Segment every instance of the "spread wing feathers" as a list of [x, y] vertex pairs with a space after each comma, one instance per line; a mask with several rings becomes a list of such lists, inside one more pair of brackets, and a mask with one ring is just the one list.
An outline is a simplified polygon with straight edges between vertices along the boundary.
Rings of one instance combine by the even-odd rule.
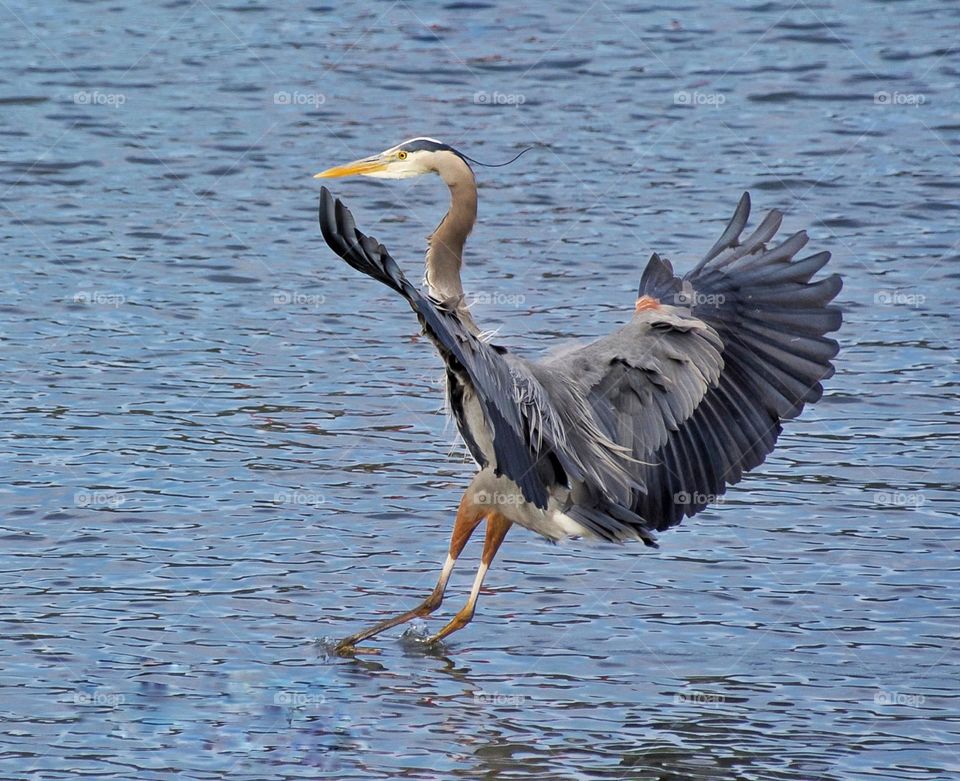
[[[403, 296], [417, 314], [425, 333], [431, 338], [453, 376], [468, 385], [481, 406], [492, 435], [496, 474], [508, 477], [520, 487], [525, 499], [541, 509], [546, 509], [549, 496], [540, 473], [546, 465], [540, 463], [549, 453], [568, 474], [580, 479], [590, 479], [611, 495], [629, 497], [638, 485], [630, 477], [623, 453], [614, 443], [597, 440], [580, 449], [589, 432], [573, 431], [564, 426], [555, 408], [554, 398], [565, 390], [550, 377], [542, 377], [535, 367], [499, 347], [482, 341], [467, 328], [454, 310], [422, 293], [410, 283], [383, 245], [358, 230], [348, 209], [324, 187], [321, 192], [319, 215], [321, 231], [328, 246], [354, 268], [392, 288]], [[549, 390], [540, 382], [544, 378], [550, 386]]]
[[614, 441], [631, 455], [630, 469], [635, 485], [628, 496], [611, 494], [595, 481], [573, 483], [565, 514], [602, 538], [616, 542], [637, 537], [649, 546], [656, 546], [651, 521], [632, 510], [636, 497], [648, 493], [643, 463], [694, 413], [709, 388], [717, 384], [723, 365], [721, 340], [714, 330], [685, 311], [669, 306], [639, 312], [630, 322], [608, 336], [574, 350], [554, 356], [544, 362], [543, 369], [563, 378], [567, 386], [578, 388], [578, 396], [589, 408], [578, 414], [578, 429], [587, 420], [601, 433], [595, 435]]
[[562, 372], [582, 387], [598, 423], [610, 439], [628, 450], [635, 461], [642, 461], [665, 444], [668, 438], [695, 410], [709, 388], [718, 382], [723, 364], [721, 340], [714, 330], [685, 311], [670, 306], [640, 311], [631, 321], [608, 336], [570, 352], [552, 357], [547, 363], [553, 370]]
[[636, 493], [632, 509], [660, 531], [699, 511], [769, 455], [781, 430], [781, 421], [797, 416], [806, 404], [819, 400], [823, 392], [821, 381], [833, 375], [831, 360], [838, 353], [838, 342], [824, 335], [840, 328], [841, 310], [830, 304], [843, 286], [837, 274], [811, 283], [812, 277], [829, 261], [830, 253], [822, 252], [797, 260], [793, 259], [808, 241], [802, 230], [770, 249], [766, 246], [783, 221], [781, 213], [772, 210], [749, 237], [740, 241], [750, 210], [749, 196], [745, 193], [724, 233], [699, 264], [682, 279], [675, 276], [671, 264], [654, 254], [642, 276], [639, 292], [685, 307], [691, 315], [710, 326], [722, 341], [723, 368], [715, 385], [708, 389], [691, 415], [671, 432], [638, 473], [648, 490]]

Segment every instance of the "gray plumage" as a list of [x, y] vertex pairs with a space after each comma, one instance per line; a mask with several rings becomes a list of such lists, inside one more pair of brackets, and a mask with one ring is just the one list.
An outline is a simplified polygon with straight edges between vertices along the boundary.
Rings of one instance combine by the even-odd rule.
[[391, 287], [407, 300], [446, 365], [448, 403], [466, 445], [480, 468], [459, 502], [447, 556], [434, 589], [419, 606], [350, 635], [337, 644], [338, 653], [355, 653], [357, 644], [416, 617], [428, 616], [440, 606], [451, 573], [473, 531], [483, 522], [487, 528], [479, 565], [467, 603], [428, 643], [441, 640], [470, 622], [489, 566], [509, 529], [515, 523], [555, 541], [568, 536], [591, 536], [613, 541], [637, 539], [654, 546], [656, 533], [701, 510], [767, 456], [781, 431], [781, 422], [798, 414], [805, 404], [818, 400], [839, 346], [825, 334], [840, 328], [841, 312], [830, 304], [842, 286], [837, 275], [811, 281], [830, 258], [826, 251], [795, 260], [808, 239], [802, 231], [771, 247], [783, 216], [772, 210], [748, 238], [741, 240], [751, 210], [745, 193], [720, 238], [689, 274], [677, 276], [669, 262], [653, 254], [642, 273], [635, 313], [610, 335], [538, 361], [530, 361], [483, 337], [468, 308], [461, 281], [464, 245], [477, 217], [477, 188], [469, 157], [434, 139], [417, 138], [369, 157], [322, 171], [318, 179], [358, 175], [395, 179], [437, 173], [450, 188], [451, 207], [428, 241], [423, 292], [410, 283], [383, 245], [357, 230], [350, 212], [324, 188], [320, 200], [320, 226], [327, 244], [351, 266]]
[[721, 238], [687, 276], [677, 278], [669, 262], [653, 255], [642, 275], [639, 293], [651, 302], [611, 335], [557, 356], [533, 363], [483, 339], [466, 307], [460, 277], [463, 245], [476, 217], [476, 190], [472, 171], [459, 153], [443, 155], [450, 148], [433, 141], [429, 152], [438, 157], [435, 167], [451, 189], [451, 209], [431, 238], [427, 258], [427, 293], [414, 288], [382, 244], [358, 231], [348, 210], [324, 188], [320, 204], [320, 226], [327, 244], [355, 268], [393, 288], [407, 300], [446, 364], [450, 405], [466, 444], [481, 469], [471, 486], [473, 496], [485, 499], [508, 519], [552, 539], [581, 534], [612, 540], [640, 539], [654, 545], [654, 534], [697, 512], [765, 459], [786, 420], [822, 395], [821, 380], [831, 376], [838, 343], [824, 335], [840, 326], [841, 312], [830, 304], [842, 285], [836, 274], [813, 283], [810, 279], [830, 258], [826, 251], [795, 261], [807, 238], [801, 232], [768, 249], [783, 217], [772, 211], [746, 240], [739, 242], [751, 209], [745, 193]]

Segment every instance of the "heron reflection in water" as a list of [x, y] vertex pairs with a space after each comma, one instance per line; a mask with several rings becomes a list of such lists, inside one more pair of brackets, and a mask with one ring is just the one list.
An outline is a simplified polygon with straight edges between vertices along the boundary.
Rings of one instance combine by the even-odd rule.
[[480, 564], [467, 603], [429, 642], [441, 640], [470, 622], [484, 578], [508, 530], [515, 524], [548, 538], [591, 537], [613, 542], [637, 540], [654, 547], [657, 533], [700, 511], [772, 452], [783, 422], [822, 396], [822, 380], [831, 376], [838, 343], [825, 335], [841, 327], [841, 311], [831, 303], [842, 287], [837, 274], [811, 281], [831, 257], [825, 250], [797, 260], [808, 239], [803, 230], [772, 244], [783, 218], [772, 210], [746, 238], [742, 238], [751, 207], [745, 192], [721, 237], [689, 272], [678, 277], [669, 261], [653, 254], [642, 273], [633, 313], [608, 336], [539, 360], [528, 360], [483, 335], [468, 308], [461, 279], [464, 245], [477, 217], [477, 186], [470, 158], [450, 146], [429, 138], [414, 138], [373, 156], [323, 171], [317, 179], [359, 175], [393, 180], [437, 173], [450, 189], [451, 207], [427, 242], [425, 290], [414, 287], [382, 244], [358, 230], [348, 209], [323, 187], [318, 217], [325, 242], [352, 267], [390, 287], [408, 302], [445, 364], [448, 403], [462, 437], [479, 468], [460, 500], [447, 556], [433, 592], [417, 607], [343, 639], [336, 648], [342, 653], [389, 628], [437, 610], [454, 566], [472, 532], [487, 522]]

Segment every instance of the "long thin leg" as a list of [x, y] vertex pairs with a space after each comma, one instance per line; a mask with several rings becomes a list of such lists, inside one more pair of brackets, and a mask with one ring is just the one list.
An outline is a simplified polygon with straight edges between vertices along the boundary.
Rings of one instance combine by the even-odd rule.
[[466, 604], [442, 630], [428, 640], [429, 643], [435, 643], [467, 625], [474, 615], [475, 607], [485, 576], [512, 523], [499, 513], [491, 513], [487, 520], [486, 535], [481, 560], [470, 595]]
[[338, 653], [352, 653], [356, 644], [368, 639], [388, 629], [416, 618], [430, 614], [441, 605], [446, 586], [456, 561], [474, 531], [483, 519], [486, 509], [478, 507], [468, 500], [466, 493], [460, 503], [450, 542], [449, 551], [438, 581], [431, 594], [418, 606], [404, 613], [380, 622], [375, 625], [341, 640], [335, 648]]

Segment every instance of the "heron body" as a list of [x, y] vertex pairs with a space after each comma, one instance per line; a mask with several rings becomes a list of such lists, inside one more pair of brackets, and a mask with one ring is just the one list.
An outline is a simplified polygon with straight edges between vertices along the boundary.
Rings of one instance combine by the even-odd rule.
[[841, 313], [831, 302], [842, 286], [837, 274], [810, 281], [831, 257], [826, 251], [796, 260], [808, 237], [801, 231], [770, 247], [783, 216], [773, 210], [748, 237], [742, 238], [751, 203], [746, 193], [720, 238], [690, 273], [678, 278], [669, 262], [653, 254], [643, 272], [633, 312], [619, 328], [603, 338], [535, 362], [484, 339], [466, 303], [461, 277], [464, 245], [477, 216], [477, 187], [468, 157], [441, 142], [418, 137], [376, 155], [316, 175], [323, 178], [353, 175], [400, 178], [436, 172], [450, 188], [451, 207], [428, 241], [423, 292], [412, 285], [382, 244], [358, 231], [348, 210], [324, 188], [321, 192], [320, 226], [327, 244], [351, 266], [391, 287], [407, 300], [445, 363], [449, 406], [465, 444], [480, 468], [460, 500], [448, 556], [434, 592], [418, 607], [345, 639], [338, 648], [349, 653], [359, 641], [439, 607], [451, 570], [471, 533], [485, 520], [487, 530], [481, 562], [467, 606], [432, 639], [437, 641], [470, 621], [483, 579], [508, 529], [515, 524], [548, 538], [591, 537], [617, 542], [636, 540], [655, 547], [657, 534], [701, 510], [769, 455], [785, 421], [822, 396], [822, 380], [832, 375], [838, 343], [825, 335], [841, 326]]

